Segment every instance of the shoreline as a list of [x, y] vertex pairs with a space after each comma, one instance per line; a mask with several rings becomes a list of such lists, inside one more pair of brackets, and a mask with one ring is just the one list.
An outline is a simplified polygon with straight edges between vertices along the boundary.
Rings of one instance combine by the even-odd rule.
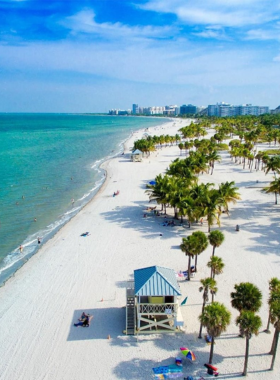
[[[51, 239], [40, 250], [0, 291], [1, 302], [0, 307], [2, 333], [0, 337], [0, 357], [3, 379], [11, 380], [16, 377], [23, 380], [52, 379], [67, 380], [91, 379], [94, 372], [96, 379], [119, 379], [126, 380], [151, 379], [153, 367], [172, 364], [182, 346], [187, 346], [194, 351], [198, 361], [193, 364], [183, 361], [184, 376], [206, 376], [203, 364], [209, 359], [209, 347], [203, 339], [197, 339], [199, 327], [198, 316], [201, 312], [202, 296], [198, 290], [201, 279], [210, 275], [206, 264], [212, 251], [210, 246], [199, 258], [198, 274], [189, 282], [179, 280], [183, 300], [188, 295], [188, 304], [180, 309], [185, 323], [185, 332], [178, 334], [151, 334], [135, 336], [126, 336], [121, 333], [125, 327], [125, 287], [132, 278], [133, 270], [154, 265], [164, 266], [178, 271], [186, 269], [187, 259], [179, 247], [182, 238], [198, 229], [207, 232], [207, 225], [193, 224], [189, 231], [178, 225], [171, 228], [162, 226], [161, 219], [151, 215], [143, 219], [143, 211], [149, 204], [148, 196], [144, 192], [146, 184], [158, 174], [163, 173], [171, 160], [181, 156], [178, 147], [172, 146], [157, 150], [141, 163], [132, 163], [127, 155], [106, 161], [107, 179], [94, 199]], [[262, 172], [250, 172], [231, 162], [228, 153], [222, 153], [223, 161], [215, 165], [214, 173], [201, 176], [201, 180], [217, 184], [229, 180], [234, 180], [240, 189], [242, 199], [230, 208], [230, 217], [222, 214], [221, 229], [226, 235], [224, 243], [216, 249], [216, 255], [223, 257], [225, 264], [224, 273], [219, 275], [217, 301], [224, 303], [232, 313], [232, 322], [228, 329], [216, 342], [214, 352], [214, 365], [218, 366], [221, 380], [233, 376], [240, 379], [244, 361], [245, 341], [238, 337], [238, 329], [235, 325], [236, 311], [230, 307], [229, 293], [237, 282], [251, 281], [263, 290], [263, 304], [260, 314], [265, 329], [267, 314], [268, 279], [278, 274], [280, 269], [278, 228], [280, 221], [279, 210], [273, 203], [273, 196], [262, 193], [252, 185], [271, 179]], [[261, 333], [259, 337], [253, 337], [250, 344], [249, 377], [259, 380], [266, 379], [274, 380], [278, 379], [279, 356], [276, 360], [274, 372], [266, 371], [270, 363], [270, 356], [266, 355], [271, 345], [272, 335]], [[94, 316], [89, 328], [81, 329], [72, 326], [84, 311]], [[117, 197], [111, 196], [116, 189], [121, 191]], [[86, 230], [91, 234], [86, 237], [79, 236]], [[240, 224], [240, 232], [235, 231], [235, 224]], [[173, 217], [171, 208], [168, 216]], [[174, 128], [171, 123], [169, 127], [170, 131]]]
[[[40, 246], [37, 245], [37, 239], [28, 240], [28, 235], [26, 238], [20, 245], [24, 247], [28, 247], [32, 244], [34, 240], [36, 248], [20, 257], [14, 262], [10, 264], [7, 264], [5, 268], [1, 268], [0, 277], [0, 288], [4, 286], [8, 280], [12, 277], [35, 255], [39, 252], [43, 245], [47, 243], [51, 239], [71, 220], [89, 204], [97, 195], [100, 190], [104, 184], [106, 180], [101, 177], [95, 181], [93, 188], [89, 190], [89, 193], [93, 193], [85, 203], [78, 206], [76, 211], [66, 210], [60, 218], [62, 218], [61, 221], [57, 220], [53, 222], [54, 226], [51, 231], [47, 232], [47, 227], [45, 227], [45, 232], [46, 234], [42, 236], [42, 241]], [[92, 164], [92, 168], [96, 166], [95, 170], [100, 171], [104, 170], [102, 166], [107, 162], [119, 156], [124, 151], [124, 147], [127, 141], [128, 141], [132, 138], [134, 133], [140, 132], [144, 132], [145, 128], [140, 128], [130, 133], [127, 138], [119, 142], [119, 149], [117, 153], [113, 155], [107, 154], [109, 155]], [[38, 232], [32, 235], [36, 236], [40, 236], [43, 234]], [[150, 128], [157, 128], [162, 125], [158, 125]], [[67, 214], [72, 215], [68, 218], [65, 217]], [[16, 248], [12, 253], [19, 251]], [[80, 200], [86, 196], [83, 194]], [[31, 234], [29, 238], [33, 238]], [[59, 224], [55, 226], [56, 222]], [[172, 119], [169, 118], [171, 123]], [[165, 124], [169, 124], [166, 121]], [[65, 220], [62, 219], [67, 218]]]

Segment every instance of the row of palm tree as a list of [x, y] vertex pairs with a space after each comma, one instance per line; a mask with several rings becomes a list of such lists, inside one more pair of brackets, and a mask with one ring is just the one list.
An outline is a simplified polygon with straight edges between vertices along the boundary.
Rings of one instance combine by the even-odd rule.
[[[261, 318], [255, 314], [261, 307], [262, 294], [256, 286], [248, 282], [235, 285], [235, 291], [231, 293], [231, 302], [232, 306], [239, 311], [239, 315], [236, 319], [236, 323], [239, 327], [240, 332], [240, 336], [245, 337], [246, 341], [245, 355], [243, 375], [246, 376], [247, 372], [249, 353], [249, 345], [252, 335], [258, 335], [260, 329], [262, 324]], [[206, 327], [208, 335], [211, 336], [211, 343], [209, 363], [212, 364], [215, 338], [220, 336], [222, 332], [226, 331], [227, 326], [230, 324], [231, 314], [224, 305], [213, 301], [210, 305], [204, 306], [208, 299], [207, 291], [217, 292], [216, 284], [209, 278], [201, 281], [204, 287], [202, 312], [199, 317], [201, 324], [199, 337], [201, 337], [202, 326]], [[269, 313], [269, 322], [274, 324], [275, 330], [270, 353], [272, 357], [270, 370], [273, 370], [276, 356], [280, 330], [280, 280], [274, 277], [270, 282]]]
[[[211, 257], [207, 265], [211, 270], [210, 277], [201, 280], [201, 285], [198, 291], [203, 292], [203, 298], [202, 311], [199, 317], [200, 323], [199, 338], [202, 338], [202, 330], [204, 325], [207, 329], [208, 336], [211, 336], [211, 346], [210, 350], [209, 363], [212, 363], [213, 357], [215, 338], [225, 331], [230, 322], [231, 315], [224, 305], [214, 301], [214, 296], [218, 290], [215, 275], [222, 273], [224, 266], [223, 260], [219, 257], [215, 255], [215, 249], [221, 245], [225, 239], [222, 231], [214, 230], [207, 237], [203, 232], [199, 231], [194, 232], [186, 238], [182, 239], [181, 249], [188, 257], [188, 278], [190, 281], [191, 265], [191, 258], [196, 257], [195, 266], [195, 270], [197, 270], [197, 256], [203, 252], [207, 247], [209, 242], [213, 248]], [[239, 326], [240, 336], [245, 337], [246, 341], [245, 355], [243, 375], [246, 376], [247, 372], [249, 353], [249, 345], [252, 335], [258, 335], [260, 329], [262, 324], [260, 317], [254, 313], [258, 312], [262, 304], [262, 294], [258, 288], [253, 284], [248, 282], [235, 285], [234, 290], [231, 294], [231, 306], [239, 311], [239, 315], [236, 320], [236, 324]], [[269, 331], [269, 325], [271, 321], [275, 327], [274, 336], [270, 353], [273, 355], [270, 369], [273, 370], [276, 355], [280, 328], [280, 281], [276, 278], [272, 278], [269, 283], [270, 296], [268, 301], [269, 307], [269, 314], [267, 328], [265, 331]], [[212, 294], [212, 301], [211, 305], [205, 306], [209, 299], [209, 293]]]
[[175, 160], [170, 166], [165, 176], [159, 175], [155, 178], [155, 185], [150, 185], [146, 192], [149, 196], [150, 201], [155, 200], [157, 203], [162, 205], [162, 210], [166, 211], [168, 205], [174, 208], [174, 218], [181, 216], [181, 223], [183, 223], [183, 217], [187, 216], [188, 222], [190, 227], [192, 222], [196, 222], [202, 218], [207, 217], [208, 229], [209, 233], [212, 225], [216, 222], [220, 227], [220, 216], [223, 212], [228, 213], [229, 207], [229, 203], [235, 203], [240, 197], [238, 192], [238, 188], [234, 186], [234, 182], [226, 182], [219, 185], [218, 189], [214, 188], [214, 184], [210, 183], [204, 184], [197, 184], [197, 177], [194, 172], [198, 173], [202, 167], [201, 162], [197, 161], [187, 166], [180, 161]]
[[138, 149], [145, 153], [149, 153], [156, 150], [156, 147], [161, 147], [164, 145], [166, 146], [171, 144], [172, 146], [175, 142], [177, 145], [180, 140], [181, 142], [181, 136], [178, 134], [174, 135], [165, 135], [155, 136], [157, 135], [152, 136], [148, 135], [144, 138], [135, 141], [132, 149], [133, 151], [137, 149]]

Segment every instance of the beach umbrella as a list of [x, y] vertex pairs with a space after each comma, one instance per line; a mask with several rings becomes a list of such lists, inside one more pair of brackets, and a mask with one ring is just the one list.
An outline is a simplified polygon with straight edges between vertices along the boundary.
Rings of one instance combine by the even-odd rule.
[[151, 185], [156, 185], [156, 181], [153, 180], [148, 183]]
[[190, 361], [194, 361], [196, 360], [196, 356], [195, 355], [192, 351], [187, 348], [183, 347], [180, 348], [180, 349], [183, 355], [187, 357], [186, 358], [190, 360]]

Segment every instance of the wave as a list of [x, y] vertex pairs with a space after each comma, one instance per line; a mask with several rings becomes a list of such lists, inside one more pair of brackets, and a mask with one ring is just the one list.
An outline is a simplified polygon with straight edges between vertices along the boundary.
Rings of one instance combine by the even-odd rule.
[[[104, 176], [102, 174], [102, 177], [96, 180], [92, 189], [76, 201], [78, 205], [69, 210], [66, 210], [57, 220], [50, 224], [44, 229], [40, 230], [33, 234], [28, 236], [21, 244], [23, 248], [22, 253], [18, 248], [9, 253], [2, 261], [0, 269], [0, 287], [21, 267], [36, 253], [40, 247], [55, 235], [58, 231], [63, 226], [68, 222], [90, 201], [91, 201], [98, 191], [105, 180]], [[103, 173], [103, 170], [98, 167], [96, 170], [99, 173]], [[106, 160], [98, 160], [99, 165]], [[38, 244], [38, 237], [40, 237], [42, 243]]]

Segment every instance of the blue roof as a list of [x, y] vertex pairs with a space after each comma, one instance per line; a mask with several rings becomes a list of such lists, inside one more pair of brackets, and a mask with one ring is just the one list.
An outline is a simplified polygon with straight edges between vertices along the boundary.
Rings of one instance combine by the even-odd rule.
[[167, 268], [156, 266], [151, 267], [139, 269], [134, 271], [135, 289], [135, 295], [146, 296], [174, 296], [181, 295], [180, 288], [179, 288], [174, 270]]

